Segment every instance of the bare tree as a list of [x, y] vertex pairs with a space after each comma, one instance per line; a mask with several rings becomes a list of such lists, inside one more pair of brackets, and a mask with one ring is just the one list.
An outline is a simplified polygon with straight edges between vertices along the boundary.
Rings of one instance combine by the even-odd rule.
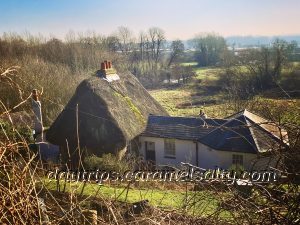
[[140, 32], [139, 37], [139, 48], [140, 56], [140, 60], [143, 61], [145, 56], [146, 46], [145, 42], [147, 41], [147, 36], [144, 32]]
[[118, 30], [116, 36], [118, 38], [119, 42], [119, 48], [121, 52], [127, 55], [131, 51], [133, 50], [134, 44], [134, 40], [133, 33], [129, 28], [121, 26], [122, 27], [118, 27]]
[[267, 89], [276, 85], [281, 75], [282, 70], [283, 66], [287, 63], [288, 56], [293, 50], [293, 44], [282, 40], [277, 40], [269, 47], [263, 47], [260, 49], [248, 49], [240, 53], [239, 58], [240, 65], [244, 66], [247, 70], [246, 72], [253, 75], [256, 83], [255, 86], [261, 90]]
[[148, 32], [150, 40], [150, 48], [151, 56], [155, 63], [156, 68], [158, 63], [158, 62], [161, 56], [161, 53], [164, 46], [165, 39], [165, 35], [163, 30], [159, 28], [155, 27], [153, 27], [148, 30]]

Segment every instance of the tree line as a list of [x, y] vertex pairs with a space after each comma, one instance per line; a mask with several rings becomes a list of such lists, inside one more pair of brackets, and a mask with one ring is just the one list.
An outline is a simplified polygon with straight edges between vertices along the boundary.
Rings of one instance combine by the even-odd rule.
[[186, 61], [197, 61], [199, 66], [217, 65], [221, 60], [220, 56], [226, 49], [226, 43], [223, 37], [213, 34], [205, 34], [194, 38], [188, 42], [195, 51], [188, 52], [183, 40], [166, 41], [165, 33], [161, 28], [153, 27], [136, 35], [128, 27], [119, 27], [115, 32], [110, 35], [105, 36], [94, 32], [78, 33], [71, 31], [66, 34], [64, 41], [53, 37], [34, 36], [29, 33], [21, 35], [14, 33], [4, 33], [0, 38], [0, 59], [4, 61], [12, 61], [30, 57], [39, 59], [49, 63], [66, 65], [73, 73], [90, 70], [94, 70], [99, 67], [99, 63], [102, 59], [106, 58], [113, 61], [117, 68], [121, 70], [129, 70], [142, 81], [145, 86], [154, 86], [159, 85], [164, 79], [177, 79], [177, 76], [172, 77], [172, 71], [174, 67], [179, 68], [184, 74], [181, 79], [185, 81], [184, 77], [191, 77], [190, 70], [181, 66], [181, 62]]
[[[92, 75], [100, 66], [100, 62], [106, 60], [113, 61], [116, 68], [119, 72], [127, 70], [131, 71], [142, 83], [146, 88], [157, 88], [167, 82], [187, 83], [195, 74], [192, 67], [183, 65], [183, 62], [197, 61], [197, 66], [221, 66], [225, 68], [222, 82], [225, 89], [230, 95], [234, 95], [240, 98], [249, 98], [261, 90], [271, 88], [278, 84], [284, 66], [289, 62], [297, 47], [294, 42], [276, 41], [270, 46], [254, 49], [246, 49], [239, 51], [229, 48], [223, 36], [212, 33], [201, 34], [186, 42], [182, 40], [167, 41], [165, 33], [161, 28], [153, 27], [136, 35], [128, 27], [119, 27], [114, 33], [105, 36], [94, 32], [78, 33], [71, 31], [61, 40], [54, 37], [48, 37], [33, 35], [26, 33], [21, 35], [13, 33], [4, 33], [0, 38], [0, 70], [13, 66], [18, 66], [18, 75], [10, 79], [22, 79], [22, 89], [24, 93], [30, 93], [32, 88], [43, 87], [49, 99], [57, 99], [63, 106], [74, 91], [80, 81], [85, 78]], [[19, 101], [18, 95], [10, 91], [10, 87], [6, 85], [0, 85], [0, 99], [8, 107], [15, 104]], [[57, 106], [49, 106], [48, 113], [50, 122], [59, 110]], [[66, 81], [69, 87], [65, 86]]]

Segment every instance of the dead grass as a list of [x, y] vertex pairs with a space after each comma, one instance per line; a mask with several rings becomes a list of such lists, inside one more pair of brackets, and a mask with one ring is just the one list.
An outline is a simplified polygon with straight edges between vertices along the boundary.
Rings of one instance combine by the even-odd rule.
[[220, 92], [221, 88], [218, 83], [219, 75], [221, 68], [199, 68], [195, 67], [196, 77], [193, 78], [187, 85], [156, 90], [150, 91], [150, 94], [167, 110], [170, 115], [175, 116], [186, 116], [195, 117], [199, 115], [200, 109], [204, 110], [209, 117], [222, 118], [231, 114], [233, 110], [227, 110], [225, 106]]
[[[294, 103], [283, 102], [280, 108], [273, 107], [272, 102], [260, 109], [270, 116], [286, 117], [284, 126], [289, 127], [290, 145], [282, 149], [273, 149], [274, 153], [286, 160], [280, 169], [281, 173], [286, 176], [285, 180], [269, 185], [258, 184], [252, 186], [252, 191], [245, 195], [233, 186], [223, 185], [221, 189], [212, 183], [197, 189], [184, 191], [178, 190], [171, 190], [171, 186], [158, 191], [150, 185], [142, 189], [121, 186], [112, 188], [104, 186], [103, 190], [98, 192], [104, 195], [95, 194], [95, 186], [91, 185], [68, 187], [63, 182], [59, 192], [55, 191], [39, 182], [44, 179], [45, 170], [36, 156], [28, 147], [28, 143], [19, 131], [13, 126], [13, 134], [9, 133], [4, 127], [0, 126], [0, 218], [1, 224], [109, 224], [201, 224], [205, 225], [210, 224], [298, 224], [300, 216], [299, 185], [299, 152], [300, 128], [295, 121], [299, 121], [299, 114], [291, 114], [289, 110]], [[186, 95], [180, 96], [180, 92], [173, 92], [174, 96], [179, 101], [185, 101], [193, 95], [186, 90]], [[133, 202], [152, 197], [153, 205], [143, 202]], [[10, 109], [1, 107], [0, 114], [9, 114]], [[173, 207], [161, 209], [165, 201]], [[174, 207], [175, 200], [180, 203], [180, 210]], [[87, 216], [86, 212], [98, 215], [92, 218]], [[108, 197], [112, 196], [120, 196], [120, 199]], [[166, 104], [170, 104], [168, 99], [164, 99]]]

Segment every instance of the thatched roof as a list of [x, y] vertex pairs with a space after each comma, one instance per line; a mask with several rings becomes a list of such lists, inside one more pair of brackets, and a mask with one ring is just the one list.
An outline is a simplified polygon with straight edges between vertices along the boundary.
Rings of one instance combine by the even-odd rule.
[[71, 150], [77, 147], [76, 122], [76, 108], [78, 103], [78, 116], [79, 140], [81, 148], [87, 148], [92, 154], [100, 155], [105, 152], [116, 152], [125, 147], [127, 142], [131, 140], [141, 133], [145, 128], [149, 114], [164, 115], [168, 114], [155, 99], [154, 99], [131, 73], [130, 72], [119, 74], [120, 80], [109, 82], [97, 76], [85, 80], [78, 86], [74, 95], [47, 132], [47, 140], [55, 145], [66, 146], [66, 139]]

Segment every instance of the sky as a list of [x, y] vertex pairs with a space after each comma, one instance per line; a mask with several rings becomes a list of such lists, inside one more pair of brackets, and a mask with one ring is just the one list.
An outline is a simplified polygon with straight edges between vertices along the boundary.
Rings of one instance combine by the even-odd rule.
[[81, 32], [92, 31], [106, 35], [113, 33], [120, 26], [124, 26], [129, 28], [136, 34], [151, 27], [158, 27], [164, 30], [165, 34], [168, 39], [189, 39], [200, 33], [210, 32], [214, 32], [223, 36], [242, 35], [259, 35], [263, 36], [300, 34], [300, 0], [0, 0], [0, 35], [4, 32], [13, 32], [24, 33], [25, 31], [35, 34], [49, 35], [62, 38], [71, 30], [77, 32]]

